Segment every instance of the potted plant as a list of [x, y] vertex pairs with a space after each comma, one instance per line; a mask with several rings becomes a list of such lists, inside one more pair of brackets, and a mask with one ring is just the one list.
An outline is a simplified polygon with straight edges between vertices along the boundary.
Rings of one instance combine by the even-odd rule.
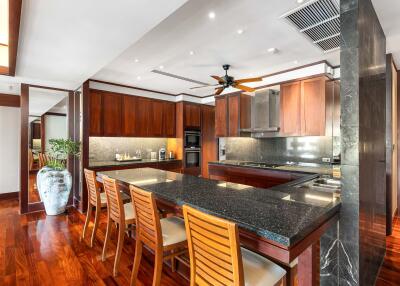
[[80, 142], [75, 142], [69, 139], [50, 139], [49, 143], [51, 147], [50, 149], [49, 160], [46, 165], [37, 173], [37, 185], [40, 197], [44, 204], [47, 215], [57, 215], [65, 212], [72, 185], [72, 177], [70, 173], [66, 168], [68, 156], [78, 156], [80, 149]]

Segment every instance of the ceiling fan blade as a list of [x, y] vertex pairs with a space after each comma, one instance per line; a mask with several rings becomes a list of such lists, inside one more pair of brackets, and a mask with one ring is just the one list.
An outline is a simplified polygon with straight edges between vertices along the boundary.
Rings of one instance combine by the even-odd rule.
[[240, 89], [247, 92], [253, 92], [256, 90], [253, 88], [238, 84], [234, 84], [233, 87], [239, 89]]
[[261, 77], [257, 77], [255, 78], [248, 78], [236, 80], [235, 79], [235, 83], [239, 84], [242, 83], [253, 82], [262, 81], [262, 78]]
[[213, 85], [204, 85], [190, 88], [190, 89], [194, 89], [207, 88], [211, 88], [219, 85], [220, 84], [215, 84]]
[[218, 87], [220, 88], [216, 88], [215, 96], [216, 95], [220, 95], [223, 91], [225, 88], [223, 87]]
[[220, 83], [221, 81], [223, 84], [224, 80], [224, 79], [218, 76], [212, 75], [210, 76], [215, 79]]

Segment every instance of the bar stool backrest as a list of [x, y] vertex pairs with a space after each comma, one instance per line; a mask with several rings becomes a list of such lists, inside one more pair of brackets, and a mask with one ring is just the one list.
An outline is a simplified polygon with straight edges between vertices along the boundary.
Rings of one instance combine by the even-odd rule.
[[190, 258], [191, 286], [198, 285], [224, 285], [243, 286], [244, 282], [243, 267], [239, 241], [238, 229], [236, 224], [204, 213], [184, 204], [183, 209]]
[[131, 185], [130, 188], [132, 200], [136, 216], [137, 239], [141, 240], [145, 244], [152, 249], [155, 250], [158, 248], [162, 248], [163, 244], [161, 227], [159, 214], [157, 208], [156, 202], [153, 193], [145, 191], [137, 187]]

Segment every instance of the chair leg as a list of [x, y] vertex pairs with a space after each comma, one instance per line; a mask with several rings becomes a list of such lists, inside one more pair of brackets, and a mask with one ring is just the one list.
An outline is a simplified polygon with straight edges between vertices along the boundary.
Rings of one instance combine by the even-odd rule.
[[93, 229], [90, 243], [90, 247], [93, 247], [93, 244], [96, 232], [98, 227], [100, 215], [100, 209], [97, 207], [96, 206], [95, 212], [95, 216], [94, 225]]
[[135, 254], [134, 258], [134, 262], [132, 270], [130, 286], [135, 286], [136, 284], [139, 268], [142, 254], [142, 250], [143, 246], [141, 241], [138, 239], [138, 235], [137, 234], [136, 241]]
[[84, 239], [85, 239], [89, 223], [90, 223], [90, 220], [92, 212], [92, 206], [89, 205], [87, 211], [86, 218], [83, 230], [82, 237]]
[[[176, 262], [175, 257], [171, 257], [171, 268], [172, 272], [176, 272]], [[175, 251], [176, 250], [171, 250], [171, 253], [174, 253]]]
[[120, 259], [123, 247], [124, 240], [125, 236], [125, 226], [120, 226], [122, 225], [118, 224], [119, 228], [118, 229], [118, 240], [117, 247], [114, 264], [114, 268], [113, 273], [114, 277], [117, 276], [118, 272]]
[[102, 257], [102, 261], [105, 261], [107, 248], [109, 239], [110, 237], [111, 228], [111, 224], [112, 222], [110, 218], [108, 218], [107, 222], [107, 226], [105, 239], [103, 248]]
[[161, 281], [162, 270], [163, 264], [163, 254], [161, 250], [161, 254], [159, 251], [156, 251], [155, 258], [154, 274], [153, 279], [153, 286], [159, 286]]

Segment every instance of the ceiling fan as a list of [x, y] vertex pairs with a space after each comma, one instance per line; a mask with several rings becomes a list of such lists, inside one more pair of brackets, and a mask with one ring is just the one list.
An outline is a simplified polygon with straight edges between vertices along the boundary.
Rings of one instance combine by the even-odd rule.
[[225, 76], [221, 76], [223, 77], [212, 75], [211, 77], [217, 80], [219, 84], [194, 87], [190, 89], [204, 88], [205, 87], [216, 86], [215, 91], [215, 95], [217, 95], [221, 94], [224, 90], [225, 89], [229, 87], [233, 87], [247, 92], [253, 92], [256, 90], [255, 89], [241, 84], [243, 83], [261, 81], [262, 81], [262, 78], [258, 77], [254, 78], [248, 78], [236, 80], [235, 81], [234, 77], [228, 75], [228, 71], [230, 67], [231, 66], [227, 64], [222, 66], [225, 71]]

